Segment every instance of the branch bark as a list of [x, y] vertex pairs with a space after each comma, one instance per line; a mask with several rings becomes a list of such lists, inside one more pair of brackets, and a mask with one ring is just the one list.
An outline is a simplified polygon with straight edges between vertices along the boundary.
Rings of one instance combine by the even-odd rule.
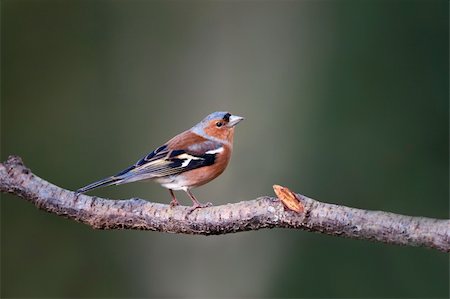
[[175, 233], [214, 235], [269, 228], [283, 228], [300, 229], [356, 239], [362, 239], [400, 245], [429, 247], [445, 252], [450, 252], [450, 220], [444, 220], [421, 217], [414, 217], [379, 211], [371, 211], [320, 202], [299, 194], [294, 194], [300, 208], [296, 211], [289, 209], [291, 198], [281, 200], [266, 196], [252, 200], [194, 210], [191, 214], [188, 207], [180, 206], [172, 208], [168, 205], [149, 202], [141, 199], [111, 200], [79, 194], [56, 186], [36, 176], [25, 166], [19, 157], [10, 156], [6, 162], [0, 164], [0, 191], [17, 195], [29, 201], [40, 209], [86, 224], [96, 229], [136, 229]]

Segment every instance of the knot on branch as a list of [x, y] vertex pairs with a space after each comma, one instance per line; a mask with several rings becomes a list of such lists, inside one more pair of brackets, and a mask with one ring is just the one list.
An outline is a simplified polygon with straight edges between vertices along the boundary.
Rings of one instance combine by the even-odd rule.
[[8, 168], [20, 166], [24, 166], [24, 164], [21, 157], [14, 155], [10, 155], [6, 161], [2, 163], [4, 166]]

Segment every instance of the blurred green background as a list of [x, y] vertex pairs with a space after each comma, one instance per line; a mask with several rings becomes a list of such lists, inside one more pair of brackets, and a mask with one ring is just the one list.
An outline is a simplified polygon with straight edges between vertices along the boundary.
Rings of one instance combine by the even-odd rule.
[[[118, 172], [176, 134], [192, 126], [212, 111], [225, 110], [247, 117], [237, 128], [233, 158], [225, 174], [194, 192], [200, 200], [223, 204], [274, 194], [271, 185], [279, 183], [315, 199], [355, 207], [437, 218], [449, 218], [449, 204], [448, 1], [24, 1], [2, 0], [1, 9], [1, 160], [17, 153], [36, 174], [71, 191], [98, 179]], [[277, 229], [209, 237], [177, 235], [139, 231], [95, 231], [84, 225], [42, 212], [22, 199], [1, 194], [1, 297], [207, 297], [449, 297], [449, 255], [422, 248], [408, 248], [297, 231]], [[171, 200], [167, 191], [154, 183], [136, 183], [94, 191], [90, 194], [117, 199], [135, 197], [167, 203]], [[186, 205], [191, 201], [180, 192], [179, 199]]]

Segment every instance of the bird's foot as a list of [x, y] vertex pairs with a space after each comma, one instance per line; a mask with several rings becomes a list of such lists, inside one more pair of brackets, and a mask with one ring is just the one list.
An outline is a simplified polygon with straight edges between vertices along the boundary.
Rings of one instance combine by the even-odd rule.
[[178, 201], [176, 199], [172, 199], [169, 205], [171, 206], [169, 207], [175, 207], [179, 205], [180, 205]]
[[192, 213], [193, 211], [197, 209], [211, 207], [212, 205], [212, 203], [208, 202], [203, 204], [198, 202], [197, 203], [193, 203], [195, 204], [188, 209], [188, 214]]

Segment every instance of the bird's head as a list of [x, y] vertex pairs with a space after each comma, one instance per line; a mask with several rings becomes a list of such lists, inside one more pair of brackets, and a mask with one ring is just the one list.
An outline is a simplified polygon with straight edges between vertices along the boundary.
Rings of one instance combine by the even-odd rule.
[[234, 129], [237, 124], [245, 118], [239, 116], [233, 115], [228, 112], [214, 112], [209, 115], [203, 119], [200, 123], [193, 127], [194, 131], [200, 135], [207, 135], [220, 140], [231, 142], [233, 138], [234, 133]]

